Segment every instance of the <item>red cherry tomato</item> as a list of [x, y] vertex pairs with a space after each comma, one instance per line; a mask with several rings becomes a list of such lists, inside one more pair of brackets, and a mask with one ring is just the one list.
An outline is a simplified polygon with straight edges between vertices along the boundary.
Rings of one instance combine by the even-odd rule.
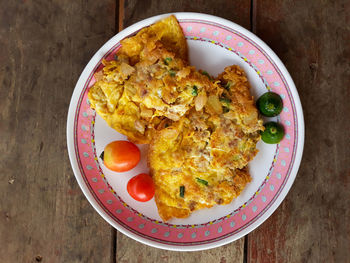
[[127, 190], [131, 197], [138, 201], [143, 202], [149, 201], [154, 196], [155, 190], [154, 184], [152, 179], [150, 175], [142, 173], [130, 179], [127, 185]]
[[124, 172], [132, 169], [139, 163], [140, 159], [140, 151], [138, 147], [134, 144], [128, 141], [115, 141], [110, 143], [105, 147], [104, 151], [104, 155], [103, 157], [105, 166], [109, 169], [118, 172]]

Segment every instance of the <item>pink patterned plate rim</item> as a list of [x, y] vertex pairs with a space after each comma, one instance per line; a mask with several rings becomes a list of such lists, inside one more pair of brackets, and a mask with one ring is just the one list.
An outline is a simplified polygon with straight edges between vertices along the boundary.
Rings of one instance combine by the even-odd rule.
[[222, 71], [226, 65], [238, 64], [246, 71], [252, 87], [252, 93], [256, 98], [268, 90], [276, 92], [282, 97], [284, 106], [281, 114], [276, 120], [284, 125], [286, 132], [284, 139], [277, 145], [267, 145], [259, 141], [258, 145], [259, 153], [249, 166], [253, 179], [241, 195], [228, 206], [220, 206], [196, 212], [188, 219], [178, 219], [168, 222], [162, 222], [156, 211], [154, 200], [141, 204], [131, 199], [124, 190], [128, 179], [140, 172], [147, 172], [145, 157], [147, 146], [140, 146], [143, 161], [136, 168], [124, 174], [114, 174], [103, 166], [98, 157], [103, 148], [109, 141], [126, 138], [109, 128], [95, 112], [90, 109], [87, 94], [89, 88], [95, 82], [93, 74], [101, 65], [102, 59], [112, 59], [120, 45], [120, 40], [157, 21], [170, 14], [155, 16], [139, 22], [120, 32], [101, 47], [86, 66], [77, 83], [70, 104], [67, 121], [67, 142], [70, 161], [78, 183], [88, 200], [100, 215], [115, 228], [130, 237], [145, 244], [168, 250], [190, 251], [214, 248], [236, 240], [247, 234], [261, 224], [274, 212], [285, 197], [293, 183], [301, 161], [304, 141], [304, 123], [301, 105], [296, 88], [287, 70], [272, 50], [255, 35], [233, 22], [214, 16], [196, 13], [175, 13], [185, 34], [189, 47], [190, 63], [215, 75]]

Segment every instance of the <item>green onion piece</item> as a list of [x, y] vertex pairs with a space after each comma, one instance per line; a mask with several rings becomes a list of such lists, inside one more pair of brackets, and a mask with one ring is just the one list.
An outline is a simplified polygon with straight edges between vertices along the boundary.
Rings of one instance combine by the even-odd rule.
[[114, 60], [118, 60], [118, 55], [116, 54], [114, 54]]
[[204, 180], [200, 178], [196, 178], [197, 182], [207, 186], [208, 185], [208, 181]]
[[210, 79], [211, 79], [210, 74], [209, 76], [208, 72], [204, 71], [201, 71], [201, 75], [202, 74], [206, 76]]
[[223, 113], [225, 113], [229, 112], [229, 108], [225, 106], [223, 106], [222, 109], [223, 109]]
[[229, 82], [228, 81], [224, 87], [225, 89], [229, 91], [230, 89], [231, 83]]
[[226, 106], [229, 106], [231, 102], [231, 100], [223, 95], [222, 98], [221, 96], [219, 100], [224, 103], [228, 105]]
[[184, 198], [185, 188], [185, 186], [180, 186], [180, 197]]
[[168, 63], [172, 61], [172, 58], [168, 57], [164, 59], [164, 64], [167, 65], [168, 65]]
[[234, 161], [238, 161], [240, 158], [240, 156], [239, 155], [235, 155], [234, 157], [233, 155], [233, 159]]
[[196, 85], [194, 85], [192, 89], [192, 93], [190, 93], [194, 96], [197, 96], [198, 94], [198, 89]]
[[99, 157], [104, 161], [104, 152], [103, 150]]
[[176, 73], [174, 70], [169, 70], [169, 73], [171, 77], [175, 77]]

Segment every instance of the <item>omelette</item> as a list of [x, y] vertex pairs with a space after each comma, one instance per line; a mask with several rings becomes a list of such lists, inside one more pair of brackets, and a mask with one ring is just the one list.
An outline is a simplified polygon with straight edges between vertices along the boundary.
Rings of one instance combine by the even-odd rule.
[[115, 130], [127, 136], [130, 141], [140, 144], [150, 144], [148, 163], [155, 186], [155, 200], [159, 214], [165, 222], [173, 218], [186, 218], [194, 211], [218, 205], [228, 204], [241, 193], [251, 179], [247, 166], [257, 153], [256, 144], [259, 140], [263, 126], [251, 95], [249, 83], [243, 70], [237, 66], [228, 67], [214, 79], [205, 72], [197, 70], [188, 64], [188, 53], [186, 41], [181, 28], [173, 15], [143, 29], [135, 35], [121, 41], [122, 46], [113, 60], [103, 60], [103, 69], [94, 75], [96, 81], [89, 91], [88, 96], [92, 108]]
[[188, 59], [188, 52], [186, 40], [175, 16], [172, 15], [148, 27], [142, 29], [135, 35], [137, 36], [127, 38], [121, 41], [122, 46], [119, 53], [127, 55], [131, 60], [133, 64], [139, 61], [141, 52], [146, 48], [149, 50], [153, 50], [158, 42], [162, 43], [166, 48], [174, 53], [178, 57], [185, 61], [189, 60]]
[[262, 122], [258, 117], [258, 113], [249, 90], [249, 84], [243, 71], [237, 66], [226, 67], [215, 82], [216, 89], [208, 91], [208, 101], [201, 111], [192, 110], [179, 121], [157, 132], [150, 145], [149, 158], [149, 164], [156, 188], [155, 199], [161, 218], [166, 221], [173, 217], [184, 218], [189, 216], [193, 211], [218, 205], [228, 204], [241, 193], [245, 186], [251, 179], [247, 167], [248, 162], [257, 154], [256, 144], [260, 139], [260, 132], [263, 128]]
[[122, 47], [115, 60], [103, 61], [103, 70], [95, 74], [96, 82], [89, 91], [88, 96], [91, 106], [112, 128], [125, 135], [134, 143], [150, 143], [154, 130], [159, 129], [167, 119], [177, 121], [193, 107], [200, 111], [204, 106], [207, 98], [206, 91], [215, 88], [208, 76], [198, 71], [193, 67], [188, 65], [187, 58], [187, 48], [183, 34], [175, 18], [172, 16], [142, 30], [135, 36], [121, 41]]

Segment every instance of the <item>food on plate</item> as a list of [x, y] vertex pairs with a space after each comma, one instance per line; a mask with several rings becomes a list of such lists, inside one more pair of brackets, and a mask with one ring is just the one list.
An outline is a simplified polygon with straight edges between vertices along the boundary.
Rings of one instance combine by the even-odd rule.
[[[95, 74], [96, 83], [89, 90], [88, 97], [92, 107], [112, 128], [125, 135], [132, 141], [136, 143], [150, 143], [154, 131], [161, 128], [168, 120], [177, 121], [189, 111], [194, 105], [197, 110], [202, 109], [206, 101], [206, 91], [215, 88], [208, 76], [198, 71], [187, 63], [187, 48], [183, 34], [178, 35], [179, 26], [171, 17], [142, 30], [134, 37], [122, 41], [123, 45], [121, 51], [117, 53], [117, 60], [103, 61], [104, 68]], [[141, 43], [140, 46], [134, 43]]]
[[[112, 128], [125, 135], [134, 143], [150, 144], [148, 162], [151, 174], [140, 174], [128, 181], [127, 190], [134, 199], [140, 201], [148, 201], [154, 196], [161, 218], [165, 221], [175, 217], [180, 218], [188, 217], [195, 210], [229, 203], [240, 194], [246, 185], [251, 180], [247, 166], [257, 153], [256, 145], [260, 138], [260, 132], [264, 130], [252, 97], [248, 80], [243, 70], [238, 66], [228, 66], [216, 79], [204, 71], [199, 71], [188, 64], [186, 40], [175, 17], [171, 16], [139, 31], [136, 35], [121, 41], [122, 47], [117, 53], [115, 59], [109, 61], [103, 60], [103, 69], [95, 74], [95, 83], [89, 90], [88, 97], [92, 107]], [[112, 151], [116, 145], [104, 153], [106, 166], [120, 171], [120, 166], [129, 168], [137, 164], [139, 158], [133, 150], [127, 155], [112, 159]]]
[[155, 188], [153, 180], [151, 176], [147, 174], [143, 173], [136, 176], [135, 176], [129, 180], [127, 186], [127, 190], [131, 197], [132, 197], [136, 200], [141, 202], [145, 202], [148, 201], [153, 198], [155, 192]]
[[128, 171], [135, 167], [139, 163], [141, 155], [138, 147], [134, 144], [128, 141], [115, 141], [110, 143], [106, 146], [102, 155], [101, 156], [104, 162], [104, 165], [109, 169], [113, 171], [119, 172], [123, 172]]
[[277, 93], [271, 92], [266, 92], [266, 93], [259, 97], [256, 104], [261, 114], [267, 117], [273, 117], [278, 115], [281, 113], [283, 106], [283, 102], [281, 98]]
[[195, 210], [211, 207], [216, 204], [227, 204], [237, 197], [251, 179], [247, 167], [248, 162], [257, 154], [256, 144], [260, 138], [260, 133], [263, 129], [262, 121], [258, 117], [258, 113], [249, 90], [249, 84], [244, 72], [237, 66], [226, 67], [215, 82], [216, 88], [208, 92], [208, 101], [201, 111], [192, 110], [180, 120], [161, 130], [157, 131], [150, 145], [149, 156], [149, 164], [156, 189], [155, 198], [160, 216], [166, 221], [174, 217], [182, 218], [187, 217]]
[[269, 122], [264, 124], [265, 130], [261, 133], [261, 137], [264, 142], [270, 144], [276, 144], [280, 142], [283, 139], [284, 135], [284, 127], [280, 124], [276, 122]]
[[170, 51], [174, 52], [175, 55], [185, 61], [189, 60], [188, 59], [188, 53], [187, 44], [181, 28], [175, 16], [172, 15], [148, 27], [141, 29], [135, 36], [127, 38], [121, 41], [122, 46], [120, 52], [122, 54], [124, 54], [130, 58], [133, 64], [134, 64], [140, 60], [140, 55], [145, 48], [149, 50], [153, 50], [156, 44], [160, 43]]

